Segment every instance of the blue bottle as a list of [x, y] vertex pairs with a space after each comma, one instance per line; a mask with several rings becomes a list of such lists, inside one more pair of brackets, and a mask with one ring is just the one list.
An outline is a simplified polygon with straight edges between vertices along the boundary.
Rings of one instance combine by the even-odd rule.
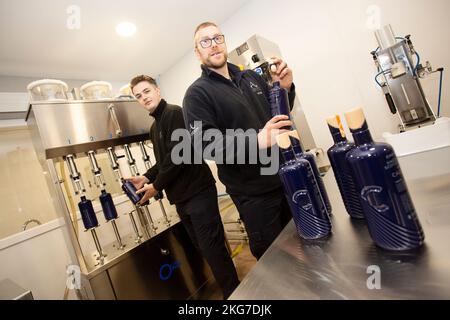
[[282, 156], [282, 164], [279, 170], [279, 175], [284, 187], [285, 195], [289, 204], [299, 236], [305, 239], [316, 239], [324, 237], [330, 234], [332, 228], [330, 219], [320, 193], [313, 171], [309, 162], [305, 159], [296, 158], [291, 146], [290, 138], [288, 132], [277, 136], [277, 142], [280, 147]]
[[332, 207], [324, 184], [316, 163], [314, 155], [308, 152], [303, 152], [300, 142], [300, 140], [295, 138], [291, 136], [292, 147], [295, 155], [298, 158], [307, 160], [310, 164], [312, 169], [320, 191], [322, 198], [327, 210], [328, 214], [332, 215]]
[[78, 204], [79, 209], [85, 229], [88, 230], [94, 228], [98, 226], [98, 221], [91, 201], [84, 196], [81, 196], [81, 200]]
[[100, 195], [99, 198], [101, 204], [105, 219], [108, 221], [115, 219], [117, 219], [118, 215], [113, 201], [110, 193], [108, 193], [104, 190], [102, 190]]
[[[278, 115], [286, 115], [290, 118], [290, 108], [288, 94], [286, 90], [280, 86], [280, 82], [273, 82], [273, 85], [269, 92], [269, 98], [271, 109], [271, 113], [272, 117]], [[310, 162], [312, 169], [320, 190], [323, 200], [325, 203], [328, 213], [331, 214], [332, 210], [331, 204], [323, 182], [318, 169], [317, 165], [315, 161], [314, 155], [303, 151], [299, 139], [298, 140], [294, 137], [291, 137], [292, 147], [296, 156], [299, 158], [305, 159]], [[295, 128], [291, 127], [286, 127], [282, 129], [286, 129], [292, 131], [296, 134]]]
[[362, 109], [358, 108], [345, 113], [346, 119], [355, 141], [356, 147], [347, 154], [347, 160], [350, 166], [357, 185], [358, 193], [360, 197], [370, 234], [376, 245], [389, 250], [407, 250], [416, 248], [424, 244], [424, 234], [418, 218], [394, 150], [389, 144], [373, 142]]
[[346, 210], [351, 217], [357, 219], [364, 219], [363, 211], [360, 198], [356, 188], [356, 185], [346, 158], [347, 153], [354, 149], [355, 145], [347, 140], [339, 116], [327, 118], [328, 126], [334, 141], [334, 145], [328, 149], [327, 154], [334, 173], [335, 178], [341, 194]]
[[123, 180], [122, 183], [122, 188], [123, 190], [134, 205], [138, 204], [138, 203], [142, 198], [144, 194], [143, 193], [137, 194], [136, 193], [137, 190], [136, 189], [131, 181], [127, 180]]
[[[280, 86], [280, 82], [276, 81], [278, 82], [274, 82], [272, 87], [269, 91], [269, 99], [272, 117], [279, 115], [287, 115], [290, 119], [290, 107], [288, 95], [287, 90], [286, 90]], [[293, 126], [285, 127], [282, 129], [293, 130]]]

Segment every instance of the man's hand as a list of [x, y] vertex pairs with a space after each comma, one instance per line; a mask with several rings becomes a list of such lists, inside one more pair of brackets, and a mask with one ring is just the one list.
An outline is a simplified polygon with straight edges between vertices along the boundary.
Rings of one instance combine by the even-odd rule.
[[285, 129], [280, 128], [288, 127], [293, 125], [292, 121], [290, 121], [288, 116], [284, 115], [277, 115], [268, 121], [262, 130], [259, 132], [257, 137], [258, 141], [258, 145], [260, 149], [266, 149], [272, 147], [276, 142], [276, 136], [282, 133], [290, 131]]
[[277, 57], [271, 57], [272, 62], [270, 63], [275, 65], [277, 70], [273, 71], [271, 66], [271, 73], [273, 81], [279, 81], [282, 88], [286, 89], [289, 91], [293, 82], [293, 77], [292, 70], [288, 68], [286, 62]]
[[144, 176], [132, 176], [134, 177], [125, 178], [125, 180], [132, 182], [132, 183], [136, 189], [141, 189], [144, 185], [144, 184], [149, 182], [149, 180]]
[[145, 192], [143, 197], [140, 201], [139, 203], [142, 204], [144, 203], [151, 198], [157, 195], [158, 192], [159, 191], [154, 188], [153, 184], [145, 184], [144, 187], [136, 191], [136, 194], [139, 194]]

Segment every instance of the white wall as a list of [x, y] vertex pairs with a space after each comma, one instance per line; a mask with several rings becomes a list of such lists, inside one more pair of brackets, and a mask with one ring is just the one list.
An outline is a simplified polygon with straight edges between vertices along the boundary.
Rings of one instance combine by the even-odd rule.
[[[450, 22], [446, 15], [450, 10], [450, 2], [446, 0], [344, 0], [340, 1], [328, 0], [308, 1], [282, 0], [277, 2], [266, 0], [253, 0], [220, 26], [226, 37], [229, 52], [255, 33], [278, 43], [284, 58], [293, 70], [298, 94], [317, 145], [324, 148], [331, 145], [331, 139], [325, 122], [325, 118], [336, 113], [342, 114], [347, 110], [356, 106], [363, 106], [374, 136], [379, 139], [384, 131], [395, 131], [398, 123], [397, 116], [391, 115], [381, 91], [374, 82], [375, 68], [370, 53], [377, 45], [370, 23], [373, 9], [379, 10], [380, 26], [390, 23], [398, 36], [412, 34], [412, 39], [423, 60], [430, 60], [435, 68], [442, 66], [448, 71], [450, 66], [450, 38], [448, 34]], [[185, 90], [200, 73], [199, 65], [192, 51], [160, 77], [162, 92], [169, 102], [181, 105]], [[428, 80], [423, 81], [426, 95], [435, 111], [437, 107], [438, 77], [436, 73]], [[444, 90], [442, 104], [443, 115], [450, 116], [448, 85], [448, 77], [444, 77]]]
[[[0, 239], [0, 280], [9, 279], [13, 281], [26, 290], [31, 290], [35, 300], [47, 299], [58, 300], [63, 299], [67, 280], [66, 268], [71, 262], [66, 243], [68, 236], [64, 228], [61, 228], [59, 220], [55, 220], [50, 224], [55, 225], [48, 229], [49, 224], [45, 225], [26, 231], [26, 233], [35, 233], [45, 228], [50, 230], [44, 233], [38, 234], [22, 242], [16, 240], [24, 235], [16, 235], [9, 238]], [[71, 291], [68, 299], [75, 299], [75, 294]], [[13, 242], [13, 245], [7, 246], [7, 242]]]

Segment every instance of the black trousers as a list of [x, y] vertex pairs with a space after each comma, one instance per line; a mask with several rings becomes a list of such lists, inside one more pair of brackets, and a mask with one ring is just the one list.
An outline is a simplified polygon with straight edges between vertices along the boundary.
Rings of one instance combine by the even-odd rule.
[[238, 210], [241, 218], [244, 223], [249, 239], [250, 250], [255, 258], [259, 259], [290, 220], [292, 216], [290, 209], [282, 189], [281, 188], [266, 194], [258, 195], [230, 195]]
[[176, 204], [177, 211], [193, 243], [201, 253], [208, 263], [217, 282], [221, 288], [223, 293], [224, 299], [228, 298], [234, 290], [239, 284], [237, 273], [235, 267], [225, 244], [224, 230], [220, 215], [217, 198], [217, 190], [215, 184], [197, 194], [185, 202]]

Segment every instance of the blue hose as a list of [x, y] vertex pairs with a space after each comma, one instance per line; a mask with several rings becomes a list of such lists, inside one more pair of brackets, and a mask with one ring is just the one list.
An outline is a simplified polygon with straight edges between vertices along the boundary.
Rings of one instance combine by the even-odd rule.
[[417, 76], [417, 72], [420, 62], [420, 56], [416, 50], [415, 54], [417, 58], [416, 66], [415, 66], [413, 74], [416, 76]]
[[391, 70], [385, 70], [387, 71], [382, 70], [382, 71], [378, 73], [375, 77], [375, 80], [378, 85], [382, 88], [383, 87], [378, 80], [378, 76], [381, 76], [379, 75], [384, 74], [390, 71]]

